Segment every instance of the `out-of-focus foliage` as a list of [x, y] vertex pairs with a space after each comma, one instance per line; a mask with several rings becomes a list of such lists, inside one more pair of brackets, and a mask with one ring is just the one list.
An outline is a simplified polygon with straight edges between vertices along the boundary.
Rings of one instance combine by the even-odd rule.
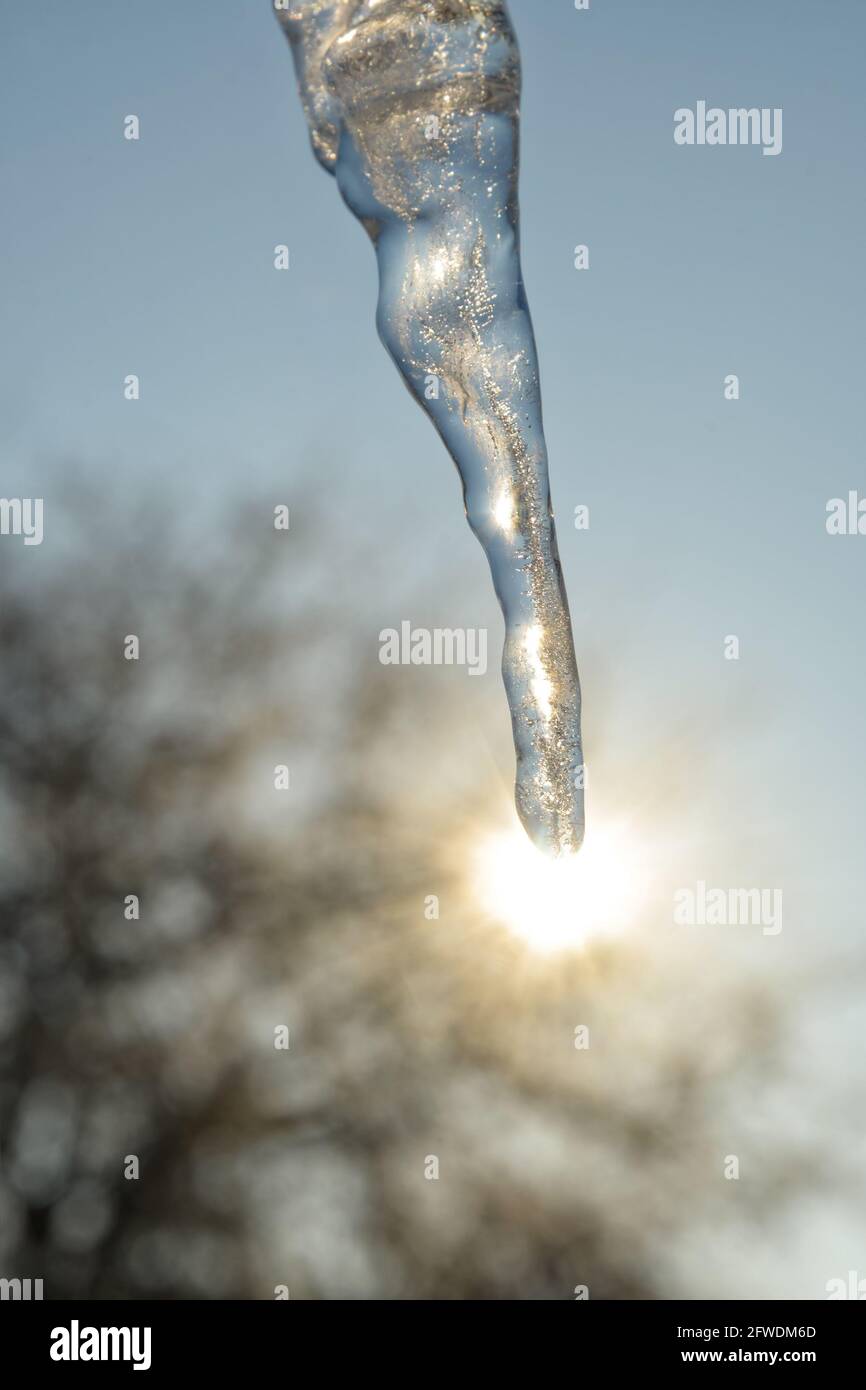
[[[594, 1297], [666, 1297], [672, 1288], [665, 1252], [679, 1230], [733, 1201], [717, 1122], [726, 1091], [758, 1078], [773, 1054], [774, 1013], [759, 991], [696, 974], [688, 957], [649, 937], [569, 956], [537, 958], [481, 916], [465, 884], [460, 829], [482, 814], [493, 789], [443, 777], [436, 797], [420, 793], [408, 748], [429, 768], [454, 762], [450, 687], [406, 683], [376, 662], [374, 643], [328, 586], [304, 538], [273, 533], [266, 509], [241, 517], [201, 554], [154, 517], [116, 528], [116, 542], [74, 545], [56, 562], [6, 546], [0, 619], [0, 801], [3, 939], [0, 996], [0, 1275], [45, 1279], [46, 1297], [270, 1297], [284, 1284], [295, 1298], [570, 1298], [580, 1284]], [[741, 1199], [762, 1208], [781, 1173], [770, 1164]], [[273, 767], [290, 765], [292, 790], [274, 791]], [[591, 1027], [591, 1049], [574, 1050], [575, 1025]], [[140, 637], [140, 660], [124, 660], [124, 638]], [[439, 895], [440, 919], [424, 918], [425, 895]], [[140, 897], [140, 920], [124, 917], [128, 894]], [[280, 1024], [289, 1027], [289, 1050], [273, 1045]], [[424, 1177], [429, 1155], [439, 1158], [439, 1180]], [[124, 1177], [137, 1155], [139, 1178]]]

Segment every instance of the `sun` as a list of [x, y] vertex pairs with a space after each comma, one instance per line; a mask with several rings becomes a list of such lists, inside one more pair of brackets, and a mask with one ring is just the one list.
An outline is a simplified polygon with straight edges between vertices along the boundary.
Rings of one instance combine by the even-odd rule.
[[591, 825], [579, 854], [552, 859], [535, 848], [520, 827], [490, 835], [478, 846], [474, 866], [474, 887], [481, 907], [536, 951], [545, 952], [580, 949], [598, 938], [615, 936], [629, 926], [646, 895], [647, 875], [639, 845], [624, 824]]

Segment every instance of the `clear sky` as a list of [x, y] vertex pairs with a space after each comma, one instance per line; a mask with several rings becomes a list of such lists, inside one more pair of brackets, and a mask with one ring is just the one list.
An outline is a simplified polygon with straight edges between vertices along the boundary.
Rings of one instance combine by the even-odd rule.
[[[718, 871], [731, 883], [785, 884], [787, 951], [799, 940], [817, 958], [843, 956], [862, 934], [866, 765], [863, 606], [866, 537], [826, 535], [826, 501], [866, 487], [862, 429], [865, 7], [861, 0], [596, 0], [582, 13], [568, 0], [510, 0], [524, 63], [522, 205], [524, 273], [539, 346], [554, 499], [585, 693], [588, 761], [604, 735], [622, 772], [670, 749], [697, 720], [715, 763], [699, 794], [731, 832], [729, 846], [681, 869], [680, 883]], [[3, 217], [0, 221], [4, 314], [0, 394], [4, 495], [46, 496], [46, 540], [58, 478], [95, 477], [107, 496], [164, 497], [189, 521], [208, 498], [287, 500], [301, 519], [317, 471], [327, 503], [321, 544], [333, 547], [334, 583], [351, 594], [354, 582], [340, 536], [362, 537], [396, 576], [374, 599], [373, 630], [412, 615], [392, 607], [394, 585], [428, 586], [430, 611], [449, 624], [499, 626], [482, 555], [462, 520], [454, 467], [374, 338], [375, 268], [369, 243], [310, 154], [287, 47], [265, 0], [43, 1], [4, 7], [0, 16]], [[783, 108], [783, 151], [675, 145], [674, 111], [704, 100], [711, 106]], [[590, 530], [578, 533], [569, 522], [578, 503], [590, 506]], [[291, 271], [273, 269], [274, 244], [290, 245]], [[123, 378], [140, 375], [141, 401], [124, 401]], [[123, 118], [140, 117], [140, 141], [123, 139]], [[573, 269], [575, 244], [589, 245], [590, 269]], [[723, 660], [727, 635], [740, 637], [740, 661]], [[724, 377], [739, 376], [741, 399], [724, 400]], [[503, 721], [496, 753], [506, 769], [511, 750]]]
[[[669, 699], [687, 699], [690, 682], [748, 681], [793, 727], [778, 789], [808, 846], [848, 858], [862, 840], [864, 741], [858, 734], [865, 689], [861, 599], [866, 538], [826, 536], [825, 502], [865, 483], [861, 417], [864, 225], [862, 59], [866, 12], [858, 0], [735, 0], [723, 6], [686, 0], [596, 0], [582, 13], [567, 0], [512, 0], [524, 61], [522, 200], [524, 271], [539, 343], [553, 487], [579, 648], [598, 643], [613, 663], [622, 625], [643, 645], [644, 681], [677, 679]], [[5, 493], [50, 494], [58, 469], [72, 480], [84, 466], [112, 491], [157, 493], [170, 482], [178, 509], [192, 515], [200, 498], [271, 489], [302, 510], [309, 471], [333, 474], [332, 520], [387, 545], [426, 576], [443, 552], [472, 578], [466, 620], [495, 616], [480, 555], [461, 523], [455, 471], [374, 338], [375, 268], [368, 243], [309, 154], [288, 52], [265, 0], [149, 0], [148, 6], [49, 0], [2, 9], [4, 331], [0, 402]], [[784, 108], [783, 153], [768, 159], [756, 148], [680, 148], [673, 143], [673, 110], [705, 99], [709, 104]], [[740, 668], [719, 659], [726, 634], [741, 636]], [[273, 245], [291, 246], [292, 270], [273, 270]], [[591, 506], [589, 533], [569, 526], [577, 503]], [[140, 375], [142, 400], [124, 401], [123, 377]], [[123, 117], [140, 116], [141, 141], [122, 139]], [[723, 400], [725, 374], [740, 376], [741, 400]], [[573, 269], [575, 244], [590, 246], [590, 270]]]

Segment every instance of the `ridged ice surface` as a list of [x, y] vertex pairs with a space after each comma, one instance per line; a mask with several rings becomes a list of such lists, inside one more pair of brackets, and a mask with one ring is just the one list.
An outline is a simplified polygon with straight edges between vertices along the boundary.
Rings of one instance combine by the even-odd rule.
[[317, 159], [336, 177], [343, 198], [370, 234], [376, 249], [380, 283], [377, 320], [380, 336], [416, 399], [435, 424], [462, 477], [467, 518], [487, 554], [506, 629], [502, 669], [511, 715], [517, 763], [516, 804], [522, 823], [537, 846], [557, 854], [579, 849], [584, 827], [579, 681], [551, 510], [536, 349], [520, 270], [517, 191], [520, 70], [516, 41], [504, 3], [488, 0], [275, 0], [275, 9], [292, 46], [299, 85]]

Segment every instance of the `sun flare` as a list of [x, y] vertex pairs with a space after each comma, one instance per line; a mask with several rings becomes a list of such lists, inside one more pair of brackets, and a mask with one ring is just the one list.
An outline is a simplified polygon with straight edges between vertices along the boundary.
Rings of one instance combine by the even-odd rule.
[[624, 826], [593, 826], [589, 830], [579, 854], [552, 859], [535, 848], [520, 827], [490, 835], [480, 844], [475, 861], [475, 887], [479, 901], [484, 910], [538, 952], [579, 949], [594, 940], [615, 935], [628, 927], [645, 896], [646, 874], [638, 845]]

